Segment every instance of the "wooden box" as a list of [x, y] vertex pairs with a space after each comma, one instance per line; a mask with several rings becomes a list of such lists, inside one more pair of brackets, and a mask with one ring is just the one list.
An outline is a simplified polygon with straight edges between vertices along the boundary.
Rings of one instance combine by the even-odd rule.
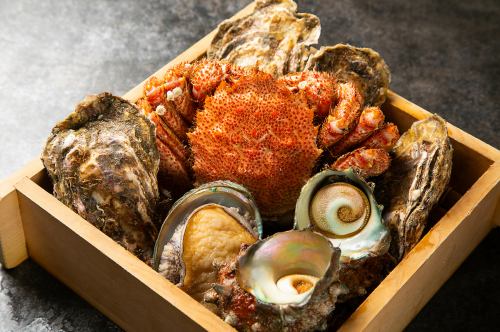
[[[207, 330], [220, 331], [233, 329], [216, 316], [68, 208], [51, 195], [48, 177], [40, 160], [35, 160], [23, 169], [0, 183], [0, 260], [5, 268], [13, 268], [29, 257], [35, 261], [124, 329], [129, 331], [192, 330]], [[500, 193], [500, 152], [448, 123], [449, 132], [454, 149], [454, 160], [450, 191], [429, 217], [434, 226], [411, 252], [367, 298], [341, 328], [342, 331], [376, 330], [391, 331], [402, 330], [484, 237], [492, 227], [500, 225], [499, 201]], [[406, 100], [393, 92], [389, 92], [388, 99], [383, 107], [386, 117], [404, 131], [415, 121], [428, 117], [430, 113]], [[191, 61], [203, 56], [215, 32], [212, 32], [156, 73], [160, 76], [169, 67], [182, 61]], [[143, 82], [126, 94], [125, 98], [134, 101], [141, 95]], [[234, 16], [239, 17], [250, 13], [254, 8], [250, 5]]]

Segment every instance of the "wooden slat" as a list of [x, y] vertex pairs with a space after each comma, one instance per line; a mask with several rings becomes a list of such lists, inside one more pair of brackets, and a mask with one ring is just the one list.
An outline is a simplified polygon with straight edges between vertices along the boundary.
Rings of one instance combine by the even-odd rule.
[[0, 182], [0, 262], [4, 268], [14, 268], [28, 258], [28, 253], [26, 248], [24, 231], [19, 210], [17, 194], [13, 185], [24, 177], [35, 178], [43, 170], [43, 166], [40, 160], [38, 159], [32, 161], [20, 170]]
[[4, 196], [0, 198], [0, 209], [1, 213], [0, 222], [0, 262], [4, 268], [14, 268], [28, 258], [23, 227], [19, 210], [17, 194], [15, 190], [11, 190]]
[[0, 197], [3, 197], [7, 190], [10, 192], [15, 184], [23, 178], [25, 177], [35, 180], [33, 181], [38, 181], [44, 168], [40, 158], [35, 158], [28, 163], [23, 167], [6, 178], [0, 181]]
[[496, 204], [497, 204], [496, 207], [493, 218], [493, 226], [496, 227], [500, 227], [500, 197], [499, 197]]
[[57, 278], [127, 331], [159, 331], [163, 330], [182, 331], [197, 331], [203, 329], [217, 331], [234, 331], [232, 328], [185, 293], [161, 276], [78, 215], [60, 203], [57, 199], [30, 180], [26, 178], [16, 184], [30, 257]]
[[499, 174], [500, 168], [500, 163], [495, 163], [474, 185], [459, 201], [425, 236], [408, 255], [383, 281], [369, 296], [344, 324], [339, 331], [398, 331], [403, 329], [458, 267], [469, 254], [488, 233], [492, 226], [492, 219], [500, 194]]

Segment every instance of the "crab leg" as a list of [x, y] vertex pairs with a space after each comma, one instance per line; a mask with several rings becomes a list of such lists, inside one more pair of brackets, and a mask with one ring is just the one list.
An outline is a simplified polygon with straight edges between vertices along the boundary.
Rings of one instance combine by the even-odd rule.
[[185, 162], [181, 161], [178, 156], [174, 154], [168, 146], [157, 137], [156, 142], [160, 156], [160, 166], [158, 176], [161, 183], [167, 184], [169, 188], [172, 188], [177, 190], [179, 194], [185, 192], [191, 185], [189, 174], [186, 168]]
[[193, 123], [192, 122], [196, 113], [195, 107], [194, 107], [191, 96], [188, 82], [186, 78], [182, 78], [177, 81], [178, 85], [170, 90], [166, 88], [167, 103], [166, 108], [174, 109], [178, 113], [189, 123]]
[[352, 132], [343, 137], [339, 142], [335, 144], [329, 149], [330, 153], [334, 156], [338, 156], [345, 152], [351, 147], [361, 142], [367, 138], [372, 134], [379, 128], [381, 127], [384, 121], [384, 115], [379, 107], [366, 107], [361, 114], [358, 123]]
[[189, 90], [188, 80], [190, 73], [190, 64], [180, 64], [167, 71], [163, 80], [153, 77], [147, 81], [144, 87], [144, 94], [147, 100], [154, 110], [157, 106], [162, 105], [167, 109], [173, 109], [184, 118], [187, 122], [191, 122], [193, 120], [195, 112], [191, 97]]
[[144, 98], [142, 98], [136, 101], [136, 105], [143, 109], [148, 116], [150, 113], [155, 112], [161, 118], [163, 126], [168, 126], [182, 142], [186, 141], [187, 136], [186, 135], [188, 128], [186, 121], [182, 117], [172, 106], [170, 103], [165, 104], [159, 104], [154, 110], [151, 104]]
[[358, 90], [353, 82], [348, 82], [338, 84], [338, 103], [328, 116], [321, 127], [318, 139], [319, 146], [323, 148], [327, 148], [336, 143], [350, 131], [353, 129], [360, 114], [363, 103], [363, 99], [362, 95]]
[[[176, 134], [163, 120], [158, 111], [151, 111], [152, 106], [147, 107], [143, 100], [137, 103], [147, 112], [150, 119], [156, 126], [156, 142], [160, 155], [160, 168], [158, 176], [161, 182], [169, 184], [169, 187], [176, 189], [180, 194], [191, 186], [189, 173], [187, 169], [187, 164], [189, 153]], [[156, 109], [164, 107], [160, 103]]]
[[372, 135], [360, 144], [361, 147], [372, 148], [380, 148], [385, 150], [389, 152], [396, 143], [400, 137], [398, 129], [396, 125], [392, 123], [388, 123], [378, 130]]
[[151, 120], [156, 126], [156, 134], [157, 138], [165, 144], [182, 162], [186, 162], [189, 156], [188, 152], [186, 148], [173, 132], [171, 131], [169, 127], [165, 125], [156, 112], [153, 112], [148, 115]]
[[289, 74], [277, 79], [285, 84], [289, 90], [295, 93], [299, 91], [304, 91], [309, 104], [315, 108], [315, 114], [321, 118], [323, 118], [329, 113], [332, 103], [337, 99], [336, 82], [334, 78], [329, 73], [312, 71], [301, 72]]
[[236, 68], [232, 71], [229, 63], [206, 60], [194, 64], [182, 63], [168, 69], [163, 79], [153, 77], [144, 84], [144, 97], [136, 102], [137, 106], [141, 107], [156, 126], [157, 147], [160, 153], [160, 167], [159, 176], [160, 182], [171, 188], [174, 187], [179, 193], [187, 189], [190, 185], [189, 160], [189, 152], [183, 142], [187, 141], [187, 132], [194, 119], [196, 112], [196, 107], [203, 103], [206, 96], [211, 95], [222, 81], [238, 77], [244, 73], [241, 69]]
[[231, 73], [231, 66], [228, 62], [209, 60], [204, 60], [197, 63], [193, 68], [190, 77], [190, 82], [192, 86], [192, 97], [198, 102], [202, 103], [207, 96], [213, 94], [216, 89], [222, 81], [226, 79]]
[[145, 98], [151, 107], [155, 107], [160, 104], [164, 102], [165, 96], [165, 88], [162, 80], [158, 79], [157, 77], [153, 76], [145, 83], [144, 88], [144, 94]]
[[333, 170], [343, 171], [351, 168], [364, 178], [380, 175], [386, 171], [390, 165], [390, 155], [383, 149], [375, 149], [359, 148], [338, 158], [330, 167]]
[[145, 99], [150, 105], [152, 110], [154, 110], [161, 105], [167, 109], [175, 109], [177, 113], [183, 116], [187, 121], [191, 121], [194, 115], [193, 105], [192, 104], [187, 85], [186, 79], [182, 78], [177, 79], [164, 83], [162, 83], [157, 77], [153, 77], [144, 85], [144, 91]]
[[184, 142], [187, 140], [187, 136], [188, 126], [186, 122], [182, 116], [177, 112], [175, 108], [173, 108], [171, 104], [167, 104], [166, 106], [160, 105], [156, 107], [155, 111], [159, 116], [163, 122], [170, 128], [180, 141]]

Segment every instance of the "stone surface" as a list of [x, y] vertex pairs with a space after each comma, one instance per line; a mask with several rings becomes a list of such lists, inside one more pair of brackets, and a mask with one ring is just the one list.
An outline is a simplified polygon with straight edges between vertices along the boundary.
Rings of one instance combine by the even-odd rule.
[[[2, 150], [0, 157], [0, 178], [4, 177], [38, 155], [50, 130], [55, 122], [65, 117], [86, 94], [110, 91], [120, 96], [214, 28], [223, 19], [229, 17], [249, 1], [131, 1], [68, 1], [0, 0], [0, 139]], [[466, 1], [399, 1], [393, 0], [335, 1], [299, 1], [300, 10], [317, 14], [322, 22], [321, 44], [349, 43], [373, 48], [380, 52], [393, 71], [391, 89], [426, 109], [439, 114], [452, 123], [495, 147], [500, 147], [500, 93], [500, 44], [497, 39], [500, 34], [500, 3], [496, 0]], [[0, 331], [118, 331], [117, 327], [33, 262], [29, 261], [12, 270], [0, 270]], [[408, 331], [489, 330], [500, 325], [500, 285], [500, 269], [498, 263], [500, 232], [497, 228], [478, 248], [408, 327]]]

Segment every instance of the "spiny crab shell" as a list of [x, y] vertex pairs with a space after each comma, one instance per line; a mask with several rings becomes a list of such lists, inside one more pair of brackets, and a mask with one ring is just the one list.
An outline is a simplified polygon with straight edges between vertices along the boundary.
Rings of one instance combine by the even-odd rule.
[[198, 184], [221, 179], [226, 179], [244, 184], [254, 195], [260, 210], [265, 215], [280, 215], [292, 210], [301, 187], [309, 177], [321, 151], [316, 145], [317, 128], [313, 123], [314, 111], [308, 106], [306, 98], [301, 94], [294, 94], [268, 74], [256, 71], [253, 75], [243, 76], [233, 83], [222, 82], [213, 96], [206, 98], [203, 112], [198, 112], [194, 129], [188, 135], [194, 160], [193, 169]]
[[262, 228], [260, 215], [251, 195], [244, 187], [228, 181], [217, 181], [205, 184], [188, 192], [175, 203], [167, 216], [156, 241], [153, 266], [157, 270], [170, 281], [176, 284], [196, 299], [202, 302], [204, 294], [216, 280], [217, 266], [225, 264], [235, 258], [239, 252], [242, 244], [252, 244], [262, 236]]
[[[384, 259], [389, 247], [391, 238], [387, 227], [384, 223], [381, 214], [382, 207], [377, 204], [373, 194], [373, 188], [351, 170], [340, 172], [325, 170], [312, 177], [302, 189], [295, 210], [295, 229], [310, 229], [320, 232], [327, 237], [332, 244], [341, 250], [341, 264], [340, 279], [349, 291], [348, 297], [365, 294], [367, 289], [382, 278], [385, 270], [373, 270], [373, 260]], [[381, 264], [380, 268], [387, 265]]]
[[215, 297], [222, 317], [226, 322], [243, 331], [310, 331], [326, 328], [326, 319], [334, 309], [341, 288], [338, 282], [338, 275], [340, 251], [336, 248], [322, 235], [308, 230], [302, 231], [294, 230], [275, 234], [248, 247], [235, 262], [220, 271], [219, 284], [213, 289], [219, 294]]

